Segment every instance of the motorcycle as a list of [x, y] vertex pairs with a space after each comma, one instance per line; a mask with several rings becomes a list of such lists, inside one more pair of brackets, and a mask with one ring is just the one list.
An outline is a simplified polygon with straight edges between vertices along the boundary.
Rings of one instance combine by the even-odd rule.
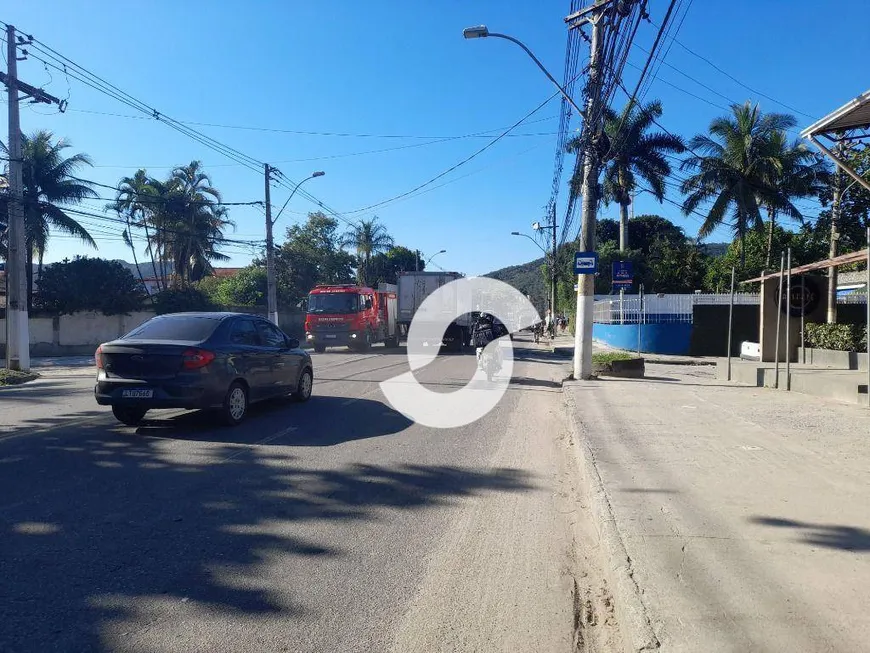
[[488, 348], [488, 350], [479, 346], [476, 351], [478, 361], [478, 368], [485, 372], [489, 382], [492, 382], [494, 375], [502, 370], [502, 362], [500, 348], [497, 346]]

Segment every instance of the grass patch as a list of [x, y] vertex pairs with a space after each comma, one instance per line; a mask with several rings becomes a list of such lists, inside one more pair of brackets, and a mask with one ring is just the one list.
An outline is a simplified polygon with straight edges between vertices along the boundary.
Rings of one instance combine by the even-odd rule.
[[4, 369], [0, 369], [0, 387], [5, 386], [18, 385], [38, 378], [38, 374], [31, 372], [24, 372]]
[[632, 360], [638, 358], [638, 356], [623, 352], [599, 352], [593, 353], [592, 360], [593, 363], [604, 364], [611, 363], [615, 361]]

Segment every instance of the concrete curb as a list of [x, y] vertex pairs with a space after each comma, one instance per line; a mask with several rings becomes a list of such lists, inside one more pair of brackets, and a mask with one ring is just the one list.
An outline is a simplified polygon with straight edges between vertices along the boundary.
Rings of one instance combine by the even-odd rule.
[[626, 653], [634, 653], [659, 650], [661, 645], [653, 630], [647, 609], [641, 598], [641, 592], [633, 575], [632, 563], [616, 524], [613, 509], [596, 465], [594, 455], [579, 426], [579, 415], [572, 395], [564, 390], [578, 382], [564, 382], [563, 389], [571, 431], [575, 441], [575, 453], [577, 465], [585, 483], [600, 540], [608, 558], [606, 567], [609, 572], [609, 581], [615, 601], [615, 610]]

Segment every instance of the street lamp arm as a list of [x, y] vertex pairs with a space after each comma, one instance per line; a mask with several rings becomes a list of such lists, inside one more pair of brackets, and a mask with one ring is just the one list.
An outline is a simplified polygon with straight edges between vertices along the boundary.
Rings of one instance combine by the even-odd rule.
[[440, 254], [446, 253], [446, 250], [442, 250], [438, 252], [437, 252], [431, 256], [426, 260], [424, 265], [428, 265], [432, 260], [433, 259]]
[[276, 216], [272, 221], [273, 226], [280, 217], [281, 214], [295, 194], [295, 193], [301, 185], [309, 180], [322, 175], [313, 174], [308, 177], [302, 180], [296, 184], [291, 193], [280, 210]]
[[546, 249], [540, 245], [537, 240], [526, 234], [519, 232], [512, 232], [512, 235], [525, 237], [533, 242], [545, 255], [545, 256], [549, 257], [550, 253]]
[[514, 43], [523, 49], [539, 68], [559, 90], [564, 98], [573, 106], [580, 116], [584, 114], [583, 110], [578, 106], [567, 92], [526, 45], [517, 39], [511, 36], [505, 34], [489, 32], [486, 36], [505, 39]]

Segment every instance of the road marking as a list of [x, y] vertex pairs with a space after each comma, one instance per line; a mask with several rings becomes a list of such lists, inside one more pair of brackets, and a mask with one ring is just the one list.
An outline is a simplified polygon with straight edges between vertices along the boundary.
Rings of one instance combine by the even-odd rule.
[[237, 444], [238, 448], [235, 452], [217, 461], [217, 464], [221, 464], [237, 457], [243, 453], [255, 447], [265, 445], [277, 440], [298, 430], [299, 427], [291, 426], [251, 444]]

